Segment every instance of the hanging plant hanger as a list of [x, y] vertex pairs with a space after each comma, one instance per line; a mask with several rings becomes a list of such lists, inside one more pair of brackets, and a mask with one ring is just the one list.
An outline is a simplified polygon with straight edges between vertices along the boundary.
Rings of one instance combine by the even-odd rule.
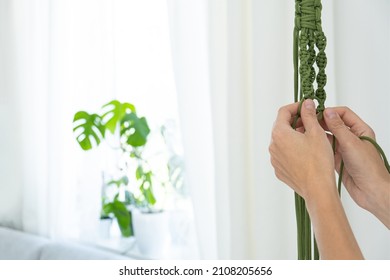
[[[323, 112], [325, 108], [326, 94], [325, 88], [327, 81], [327, 77], [325, 70], [327, 63], [327, 59], [325, 51], [327, 40], [322, 28], [322, 5], [321, 0], [295, 0], [295, 20], [293, 38], [293, 54], [294, 76], [294, 102], [300, 102], [298, 112], [293, 121], [292, 126], [295, 130], [297, 122], [300, 117], [300, 111], [302, 103], [306, 99], [312, 99], [318, 101], [317, 110], [317, 116], [320, 121], [323, 117]], [[297, 239], [298, 259], [301, 260], [319, 259], [320, 258], [314, 234], [312, 235], [311, 223], [309, 215], [307, 211], [304, 199], [295, 192], [295, 205], [297, 225]], [[366, 136], [359, 136], [361, 140], [371, 142], [380, 154], [389, 173], [390, 173], [390, 167], [384, 152], [374, 139]], [[344, 165], [343, 161], [341, 161], [338, 187], [339, 195], [341, 192], [341, 187]], [[335, 146], [336, 140], [333, 135], [333, 148], [335, 153]]]

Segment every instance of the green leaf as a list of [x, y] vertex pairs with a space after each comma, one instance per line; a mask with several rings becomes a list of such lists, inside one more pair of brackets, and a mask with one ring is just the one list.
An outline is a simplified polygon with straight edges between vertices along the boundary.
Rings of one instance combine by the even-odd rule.
[[126, 137], [126, 142], [133, 147], [137, 147], [145, 145], [147, 141], [147, 137], [150, 133], [150, 129], [145, 118], [144, 117], [140, 118], [134, 113], [130, 113], [125, 115], [122, 120], [121, 125], [121, 130], [120, 135]]
[[[151, 181], [146, 180], [141, 184], [140, 189], [146, 201], [149, 205], [154, 205], [156, 202], [156, 200], [152, 190], [152, 186]], [[147, 183], [148, 187], [145, 188], [145, 183]]]
[[138, 166], [136, 170], [136, 178], [137, 180], [141, 179], [144, 175], [144, 173], [142, 167], [143, 166]]
[[102, 106], [103, 109], [109, 109], [102, 116], [104, 126], [113, 134], [114, 134], [118, 124], [120, 124], [123, 117], [127, 114], [132, 112], [136, 112], [135, 106], [129, 103], [121, 103], [116, 100], [114, 100]]
[[117, 180], [112, 180], [108, 182], [107, 183], [108, 186], [112, 185], [116, 185], [118, 188], [120, 184], [119, 183]]
[[114, 196], [114, 200], [118, 200], [119, 198], [119, 194], [120, 196], [119, 192]]
[[152, 185], [152, 181], [151, 176], [152, 178], [152, 172], [150, 171], [144, 174], [145, 178], [145, 181], [148, 182], [149, 182], [150, 186]]
[[128, 237], [133, 235], [132, 224], [132, 218], [124, 203], [118, 200], [114, 200], [113, 202], [103, 205], [103, 211], [107, 214], [113, 213], [117, 220], [120, 229], [122, 234], [124, 237]]
[[106, 183], [108, 186], [111, 185], [117, 185], [115, 186], [119, 187], [123, 184], [124, 185], [128, 185], [129, 180], [127, 176], [124, 176], [119, 179], [117, 180], [112, 180]]
[[89, 150], [93, 147], [91, 139], [95, 140], [97, 146], [99, 145], [105, 134], [105, 127], [101, 123], [101, 117], [96, 114], [89, 114], [84, 111], [80, 111], [75, 114], [73, 121], [73, 126], [74, 124], [73, 130], [76, 134], [76, 139], [80, 145], [83, 150]]

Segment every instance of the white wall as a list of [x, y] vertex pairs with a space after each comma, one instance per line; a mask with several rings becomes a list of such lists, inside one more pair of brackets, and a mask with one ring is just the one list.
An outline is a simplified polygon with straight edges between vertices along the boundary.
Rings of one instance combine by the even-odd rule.
[[254, 234], [257, 240], [254, 250], [255, 258], [266, 259], [295, 259], [295, 245], [296, 241], [295, 230], [295, 218], [293, 202], [293, 192], [275, 178], [269, 159], [268, 147], [273, 123], [278, 107], [293, 101], [292, 35], [293, 13], [294, 9], [293, 2], [289, 3], [278, 1], [253, 1], [253, 88], [254, 95], [253, 99], [254, 125], [254, 143], [258, 143], [255, 147], [255, 164], [257, 171], [254, 176], [256, 205], [255, 210], [257, 214], [254, 219]]
[[[334, 14], [335, 18], [334, 35], [336, 70], [335, 77], [330, 77], [336, 80], [337, 104], [348, 106], [360, 115], [376, 132], [377, 140], [389, 158], [390, 152], [390, 117], [389, 113], [390, 99], [390, 1], [384, 0], [365, 1], [361, 0], [345, 0], [341, 1], [334, 1]], [[349, 197], [345, 190], [343, 197], [347, 213], [356, 236], [366, 258], [390, 258], [390, 235], [388, 230], [368, 212], [358, 207]]]

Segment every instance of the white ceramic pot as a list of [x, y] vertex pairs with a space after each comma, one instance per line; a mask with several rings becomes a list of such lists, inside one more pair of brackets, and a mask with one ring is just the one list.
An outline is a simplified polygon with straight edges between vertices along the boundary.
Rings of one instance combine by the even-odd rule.
[[164, 211], [155, 213], [143, 213], [137, 209], [133, 209], [132, 212], [133, 223], [134, 233], [137, 245], [140, 253], [146, 257], [151, 258], [158, 259], [168, 257], [171, 240], [170, 237], [169, 221], [169, 217], [168, 212]]
[[112, 219], [100, 219], [99, 222], [99, 237], [105, 239], [111, 238], [110, 237], [110, 232], [112, 224]]

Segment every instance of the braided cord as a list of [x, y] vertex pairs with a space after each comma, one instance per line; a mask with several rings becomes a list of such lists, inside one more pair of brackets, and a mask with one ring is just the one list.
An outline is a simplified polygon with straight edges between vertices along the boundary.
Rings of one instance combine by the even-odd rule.
[[[321, 15], [322, 7], [321, 0], [295, 0], [295, 22], [293, 38], [294, 38], [293, 56], [294, 68], [294, 102], [300, 100], [300, 104], [298, 112], [294, 119], [292, 127], [295, 129], [296, 123], [300, 116], [300, 109], [304, 100], [310, 98], [318, 101], [317, 111], [319, 118], [322, 118], [323, 111], [325, 107], [326, 94], [325, 89], [327, 78], [325, 71], [327, 60], [325, 52], [326, 44], [326, 38], [322, 29]], [[304, 199], [295, 193], [295, 202], [297, 226], [298, 259], [312, 259], [312, 245], [311, 222], [306, 208]], [[314, 259], [319, 259], [317, 244], [314, 237]], [[315, 80], [317, 83], [317, 89], [313, 88]], [[317, 66], [318, 72], [316, 73], [315, 65]]]
[[[327, 41], [324, 33], [322, 29], [321, 15], [322, 7], [321, 0], [295, 0], [295, 16], [293, 61], [294, 59], [294, 98], [295, 102], [304, 99], [314, 99], [318, 101], [317, 111], [322, 119], [322, 113], [325, 108], [326, 93], [325, 89], [327, 78], [325, 71], [327, 63], [327, 59], [325, 51]], [[314, 89], [314, 80], [317, 84], [317, 89]], [[314, 65], [318, 68], [317, 74]]]

